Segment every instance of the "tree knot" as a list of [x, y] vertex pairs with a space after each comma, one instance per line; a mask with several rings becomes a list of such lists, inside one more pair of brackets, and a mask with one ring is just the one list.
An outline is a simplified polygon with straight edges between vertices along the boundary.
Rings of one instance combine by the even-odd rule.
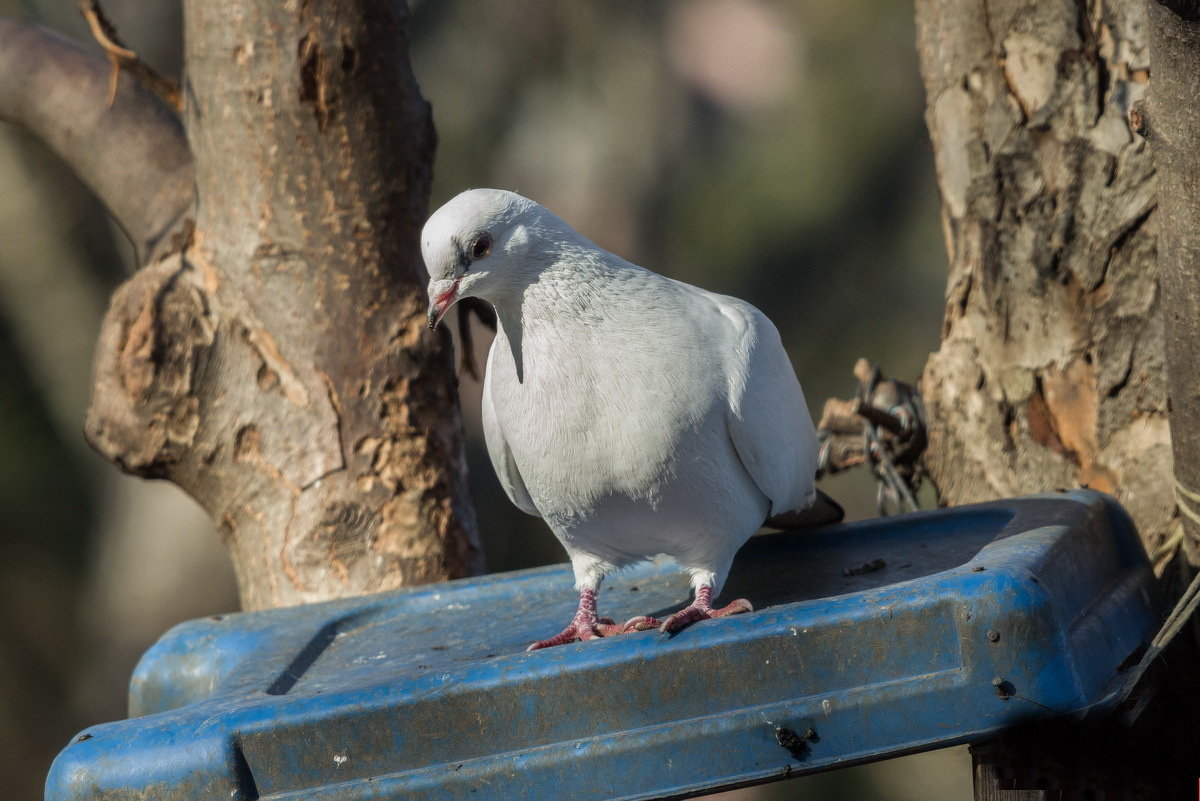
[[193, 391], [197, 375], [214, 340], [216, 329], [205, 294], [182, 256], [176, 255], [146, 267], [123, 284], [114, 294], [102, 326], [94, 364], [93, 394], [85, 422], [85, 433], [91, 446], [130, 473], [156, 478], [192, 444], [199, 425], [199, 401]]

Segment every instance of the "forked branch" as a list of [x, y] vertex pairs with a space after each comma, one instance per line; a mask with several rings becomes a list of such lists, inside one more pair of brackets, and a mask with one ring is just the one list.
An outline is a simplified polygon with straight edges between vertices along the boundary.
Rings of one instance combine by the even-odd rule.
[[24, 126], [61, 157], [101, 199], [134, 244], [140, 261], [146, 263], [166, 251], [195, 200], [193, 161], [179, 117], [152, 91], [138, 81], [120, 81], [109, 104], [110, 63], [74, 42], [40, 26], [0, 18], [0, 119]]
[[126, 46], [99, 4], [99, 0], [79, 0], [79, 7], [96, 41], [105, 51], [111, 65], [108, 97], [111, 105], [115, 97], [121, 71], [125, 70], [141, 81], [177, 112], [182, 110], [182, 94], [178, 82], [161, 75], [140, 58], [137, 53]]

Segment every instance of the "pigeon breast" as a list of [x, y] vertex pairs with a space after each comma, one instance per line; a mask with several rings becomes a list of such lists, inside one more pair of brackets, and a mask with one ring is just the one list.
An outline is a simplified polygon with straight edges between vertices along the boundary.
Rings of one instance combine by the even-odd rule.
[[[569, 549], [585, 551], [617, 566], [658, 553], [669, 553], [684, 562], [711, 560], [727, 547], [734, 549], [766, 518], [773, 502], [745, 468], [728, 428], [746, 379], [748, 340], [753, 345], [752, 321], [765, 318], [749, 305], [665, 278], [596, 249], [564, 252], [510, 303], [497, 304], [499, 330], [489, 357], [485, 393], [485, 421], [490, 415], [489, 450], [507, 461], [532, 504]], [[801, 395], [798, 413], [808, 420]]]

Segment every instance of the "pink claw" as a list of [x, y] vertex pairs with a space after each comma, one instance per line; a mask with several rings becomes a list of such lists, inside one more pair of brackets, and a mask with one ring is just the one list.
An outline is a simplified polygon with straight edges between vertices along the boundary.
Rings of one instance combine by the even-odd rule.
[[660, 625], [656, 619], [647, 617], [638, 617], [619, 625], [609, 618], [598, 618], [596, 610], [595, 591], [590, 589], [581, 590], [579, 607], [571, 622], [563, 631], [551, 638], [533, 643], [526, 650], [531, 651], [573, 642], [577, 640], [582, 641], [648, 629]]
[[642, 615], [632, 618], [624, 623], [620, 633], [628, 633], [659, 628], [663, 623], [656, 618]]
[[664, 633], [674, 633], [697, 621], [721, 617], [754, 611], [752, 605], [745, 599], [738, 599], [719, 609], [714, 609], [711, 604], [712, 588], [706, 585], [702, 585], [697, 589], [695, 599], [692, 604], [668, 617], [658, 629]]

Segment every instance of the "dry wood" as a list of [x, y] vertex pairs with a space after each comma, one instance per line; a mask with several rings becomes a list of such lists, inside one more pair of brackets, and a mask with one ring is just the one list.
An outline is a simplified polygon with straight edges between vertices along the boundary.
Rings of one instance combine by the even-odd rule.
[[[345, 596], [465, 575], [482, 567], [469, 495], [448, 335], [427, 332], [418, 236], [427, 208], [434, 139], [429, 110], [408, 68], [407, 9], [388, 0], [333, 0], [320, 4], [246, 3], [237, 15], [222, 4], [185, 3], [186, 50], [185, 125], [141, 82], [121, 80], [109, 109], [106, 62], [39, 28], [0, 20], [0, 116], [21, 123], [48, 142], [91, 184], [138, 245], [145, 266], [116, 292], [100, 333], [86, 433], [93, 446], [129, 473], [172, 480], [196, 498], [215, 520], [235, 564], [243, 605], [251, 609]], [[94, 17], [110, 53], [124, 47], [98, 13]]]
[[[1149, 110], [1140, 102], [1148, 81], [1154, 90], [1181, 79], [1172, 101], [1195, 135], [1200, 94], [1195, 64], [1168, 78], [1172, 65], [1155, 55], [1152, 81], [1148, 5], [1141, 0], [1022, 2], [917, 0], [919, 45], [927, 98], [927, 118], [935, 149], [950, 267], [942, 346], [926, 365], [921, 384], [931, 424], [926, 465], [944, 502], [955, 504], [1081, 484], [1115, 494], [1132, 514], [1151, 551], [1171, 542], [1179, 524], [1173, 484], [1172, 439], [1197, 438], [1198, 407], [1180, 417], [1175, 373], [1169, 405], [1165, 362], [1188, 361], [1189, 404], [1197, 397], [1197, 360], [1176, 349], [1198, 343], [1196, 282], [1174, 290], [1165, 269], [1161, 294], [1155, 249], [1183, 235], [1183, 252], [1195, 246], [1196, 207], [1173, 212], [1161, 187], [1174, 181], [1175, 168], [1158, 156], [1155, 103]], [[1176, 798], [1195, 785], [1194, 695], [1186, 678], [1196, 659], [1183, 647], [1173, 656], [1166, 682], [1139, 690], [1147, 698], [1160, 693], [1129, 729], [1114, 718], [1013, 732], [975, 750], [976, 798], [1101, 797], [1113, 799]], [[1198, 451], [1174, 442], [1180, 476], [1193, 476]], [[1197, 171], [1195, 139], [1178, 152]]]
[[105, 51], [111, 65], [109, 85], [109, 104], [113, 102], [122, 69], [128, 70], [133, 76], [140, 80], [166, 103], [177, 111], [182, 111], [182, 96], [178, 81], [161, 75], [141, 59], [138, 54], [126, 46], [104, 12], [98, 0], [79, 0], [80, 10], [88, 24], [93, 36]]
[[1154, 169], [1145, 140], [1131, 129], [1127, 114], [1150, 78], [1145, 8], [1140, 0], [999, 3], [988, 0], [917, 0], [918, 40], [943, 206], [943, 225], [950, 261], [942, 346], [928, 361], [920, 384], [932, 427], [926, 465], [944, 503], [955, 504], [1081, 485], [1113, 493], [1130, 510], [1150, 548], [1164, 542], [1176, 528], [1163, 359], [1163, 323], [1155, 267], [1156, 207]]

